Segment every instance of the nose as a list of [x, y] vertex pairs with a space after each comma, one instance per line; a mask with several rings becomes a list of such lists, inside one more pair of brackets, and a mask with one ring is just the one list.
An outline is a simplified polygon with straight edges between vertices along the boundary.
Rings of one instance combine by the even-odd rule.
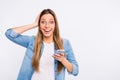
[[50, 24], [46, 23], [45, 27], [49, 27], [49, 25]]

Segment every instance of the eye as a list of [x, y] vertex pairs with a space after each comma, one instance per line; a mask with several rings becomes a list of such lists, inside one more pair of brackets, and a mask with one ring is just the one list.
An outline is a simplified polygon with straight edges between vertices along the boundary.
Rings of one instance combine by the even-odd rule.
[[54, 24], [55, 22], [54, 21], [50, 21], [50, 24]]
[[45, 24], [45, 21], [41, 21], [42, 24]]

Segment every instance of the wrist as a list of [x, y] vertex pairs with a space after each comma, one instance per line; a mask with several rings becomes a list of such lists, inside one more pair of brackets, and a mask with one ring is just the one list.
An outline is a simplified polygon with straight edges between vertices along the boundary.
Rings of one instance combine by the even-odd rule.
[[63, 60], [59, 61], [62, 63], [66, 62], [66, 58], [65, 57], [61, 59]]
[[31, 24], [32, 27], [35, 28], [39, 25], [36, 24], [35, 23]]

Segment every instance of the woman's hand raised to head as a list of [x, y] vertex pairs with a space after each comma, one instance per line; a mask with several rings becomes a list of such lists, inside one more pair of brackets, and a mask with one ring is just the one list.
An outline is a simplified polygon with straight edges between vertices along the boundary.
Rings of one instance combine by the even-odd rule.
[[38, 25], [40, 14], [38, 14], [36, 18], [34, 24], [33, 22], [34, 27], [37, 27]]
[[40, 13], [36, 18], [35, 22], [31, 24], [20, 26], [19, 26], [12, 28], [16, 33], [22, 34], [24, 32], [34, 28], [38, 27], [38, 25], [39, 17]]

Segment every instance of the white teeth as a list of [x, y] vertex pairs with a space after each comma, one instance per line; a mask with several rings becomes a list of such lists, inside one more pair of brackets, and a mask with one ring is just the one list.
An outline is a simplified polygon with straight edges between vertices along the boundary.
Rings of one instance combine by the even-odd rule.
[[46, 30], [44, 31], [49, 32], [51, 30]]

